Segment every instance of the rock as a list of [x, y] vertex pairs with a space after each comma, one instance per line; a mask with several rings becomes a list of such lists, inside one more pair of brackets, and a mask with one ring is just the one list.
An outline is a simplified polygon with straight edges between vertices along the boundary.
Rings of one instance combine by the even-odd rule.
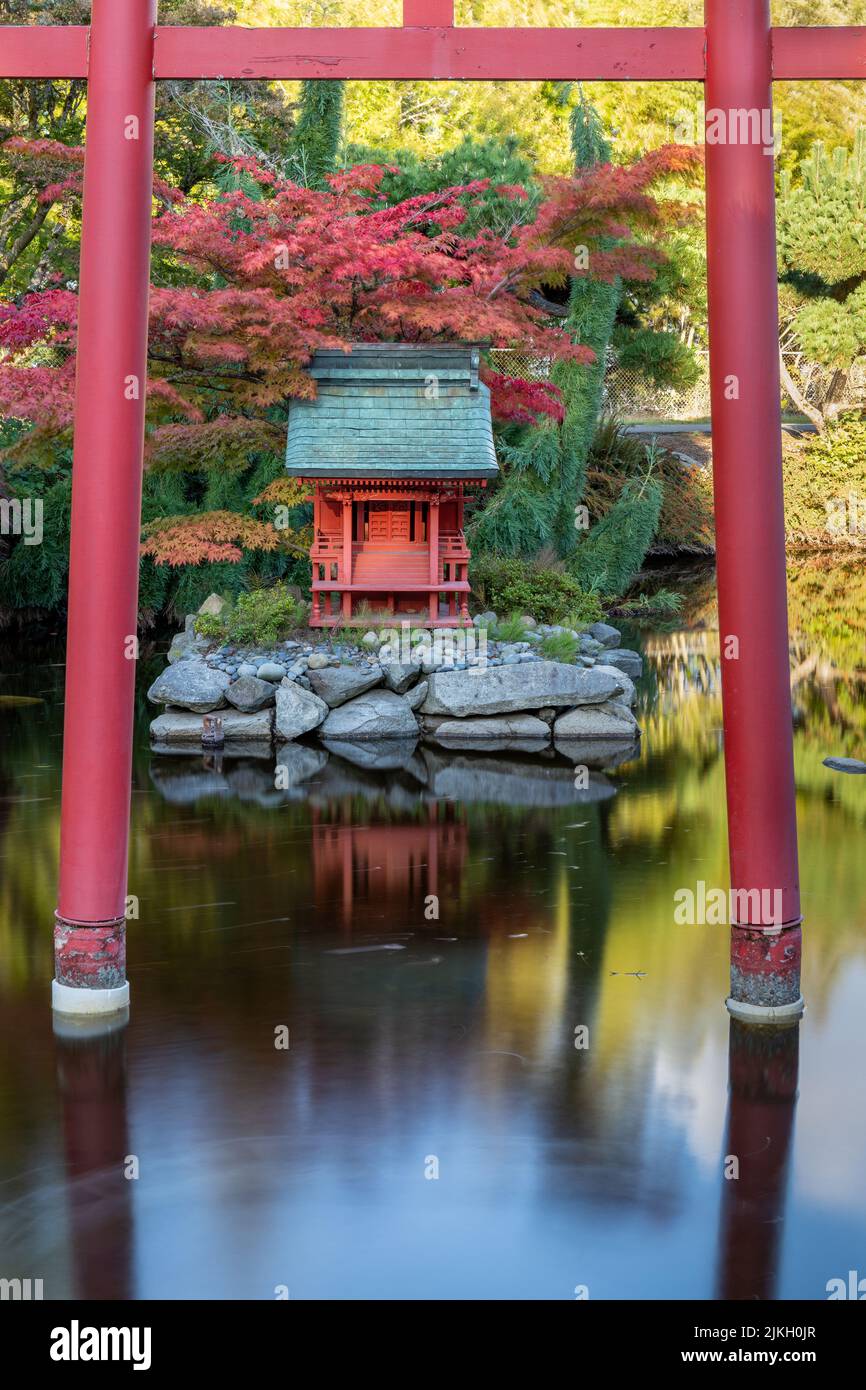
[[623, 672], [633, 680], [637, 680], [642, 674], [642, 658], [640, 654], [627, 649], [613, 649], [604, 651], [604, 661], [607, 666], [612, 666]]
[[625, 705], [615, 700], [610, 700], [601, 704], [571, 709], [556, 720], [554, 727], [554, 736], [557, 742], [570, 739], [619, 738], [633, 740], [638, 732], [638, 727], [634, 717]]
[[223, 707], [225, 703], [224, 693], [231, 680], [226, 673], [211, 669], [203, 661], [185, 660], [169, 666], [153, 683], [147, 693], [148, 699], [154, 703], [169, 705], [200, 714], [206, 713]]
[[635, 704], [637, 696], [635, 686], [630, 676], [623, 671], [615, 667], [597, 663], [594, 667], [595, 671], [607, 673], [617, 680], [621, 688], [621, 693], [610, 697], [614, 700], [631, 707]]
[[380, 639], [377, 633], [369, 630], [361, 639], [361, 646], [369, 650], [378, 649], [380, 645]]
[[272, 685], [265, 680], [252, 676], [242, 676], [227, 687], [225, 694], [228, 703], [240, 711], [248, 713], [256, 712], [274, 703], [275, 693]]
[[257, 673], [257, 669], [256, 666], [248, 662], [243, 662], [238, 666], [237, 673], [238, 678], [245, 677], [256, 677]]
[[274, 785], [284, 789], [292, 789], [320, 773], [328, 763], [328, 754], [322, 750], [290, 742], [283, 745], [277, 749]]
[[828, 757], [823, 760], [823, 764], [832, 770], [850, 774], [866, 774], [866, 762], [855, 759], [838, 757]]
[[[183, 710], [168, 710], [154, 720], [149, 728], [152, 742], [163, 744], [182, 743], [201, 744], [202, 728], [202, 716]], [[271, 740], [273, 713], [268, 709], [253, 713], [245, 713], [227, 708], [221, 715], [226, 745], [232, 742]]]
[[541, 750], [550, 740], [550, 728], [544, 721], [529, 714], [517, 714], [484, 718], [446, 719], [438, 724], [434, 736], [437, 742], [452, 747], [485, 746], [489, 749], [512, 747], [515, 741], [530, 745], [526, 751]]
[[532, 710], [551, 706], [560, 707], [600, 703], [617, 694], [621, 688], [619, 681], [611, 676], [554, 661], [541, 661], [534, 663], [437, 673], [430, 677], [430, 688], [422, 709], [425, 714], [438, 714], [456, 717], [477, 716]]
[[429, 681], [422, 681], [413, 689], [408, 692], [405, 697], [410, 708], [413, 711], [419, 710], [428, 693]]
[[603, 648], [617, 648], [621, 640], [621, 632], [614, 627], [604, 622], [597, 622], [590, 625], [585, 631], [592, 638], [600, 643]]
[[331, 708], [336, 708], [351, 699], [380, 684], [382, 680], [382, 671], [376, 667], [363, 670], [350, 667], [329, 667], [325, 669], [317, 669], [311, 665], [310, 683], [313, 690]]
[[168, 651], [167, 658], [169, 664], [173, 664], [187, 655], [194, 646], [197, 640], [194, 631], [185, 630], [174, 635]]
[[520, 621], [525, 629], [534, 629], [537, 625], [536, 620], [533, 616], [526, 614], [520, 616]]
[[396, 693], [381, 689], [373, 689], [328, 713], [322, 728], [321, 737], [328, 739], [344, 739], [357, 740], [395, 738], [407, 738], [418, 735], [418, 724], [406, 699]]
[[328, 715], [328, 705], [316, 695], [296, 683], [280, 684], [276, 691], [276, 705], [275, 728], [277, 740], [290, 741], [318, 727]]
[[420, 663], [412, 662], [407, 663], [399, 662], [389, 662], [382, 665], [382, 670], [387, 688], [399, 694], [405, 694], [418, 677], [420, 669]]
[[492, 611], [486, 611], [475, 616], [472, 620], [475, 627], [491, 627], [496, 625], [498, 621], [498, 615]]
[[286, 676], [287, 672], [286, 667], [281, 663], [270, 661], [265, 661], [257, 669], [257, 675], [259, 680], [273, 682], [275, 683], [280, 681]]
[[309, 670], [320, 670], [330, 666], [330, 659], [328, 655], [320, 652], [314, 652], [306, 659], [306, 663]]
[[198, 614], [205, 614], [219, 616], [228, 606], [226, 600], [217, 594], [213, 593], [204, 600], [198, 610]]

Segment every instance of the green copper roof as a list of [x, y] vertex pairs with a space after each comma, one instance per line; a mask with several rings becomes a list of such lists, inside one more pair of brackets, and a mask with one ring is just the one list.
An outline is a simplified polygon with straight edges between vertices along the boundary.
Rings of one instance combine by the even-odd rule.
[[423, 346], [392, 344], [357, 344], [350, 353], [329, 350], [316, 353], [310, 371], [317, 383], [317, 399], [290, 403], [286, 459], [287, 473], [296, 477], [435, 478], [484, 479], [498, 474], [492, 431], [489, 389], [478, 379], [479, 349], [461, 345]]

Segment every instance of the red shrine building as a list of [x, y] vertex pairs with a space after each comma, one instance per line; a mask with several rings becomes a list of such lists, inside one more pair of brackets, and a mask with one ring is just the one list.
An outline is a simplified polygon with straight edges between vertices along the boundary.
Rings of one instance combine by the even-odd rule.
[[471, 345], [355, 344], [350, 352], [331, 350], [317, 352], [310, 369], [318, 387], [316, 399], [291, 402], [286, 461], [288, 474], [311, 484], [314, 506], [311, 627], [325, 627], [360, 617], [407, 620], [438, 627], [469, 626], [469, 552], [463, 531], [465, 495], [497, 475], [488, 389], [479, 379], [480, 352]]

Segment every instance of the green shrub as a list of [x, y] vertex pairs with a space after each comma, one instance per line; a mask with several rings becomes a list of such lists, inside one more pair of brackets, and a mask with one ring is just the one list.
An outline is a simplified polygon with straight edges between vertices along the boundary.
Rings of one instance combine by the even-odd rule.
[[578, 640], [569, 632], [552, 633], [545, 636], [539, 646], [539, 650], [542, 656], [549, 660], [565, 663], [573, 664], [578, 654], [579, 646]]
[[195, 620], [195, 631], [201, 636], [238, 645], [267, 646], [285, 637], [307, 622], [307, 609], [285, 585], [277, 584], [269, 588], [258, 589], [238, 595], [235, 606], [227, 608], [221, 615], [201, 614]]
[[531, 615], [539, 622], [557, 623], [568, 617], [580, 625], [586, 625], [603, 617], [598, 595], [588, 591], [571, 575], [515, 557], [481, 554], [470, 565], [470, 577], [475, 598], [481, 607], [501, 612]]

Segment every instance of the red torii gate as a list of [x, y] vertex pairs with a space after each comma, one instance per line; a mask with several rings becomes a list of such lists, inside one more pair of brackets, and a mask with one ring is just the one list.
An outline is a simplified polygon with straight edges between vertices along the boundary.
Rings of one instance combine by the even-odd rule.
[[[706, 0], [703, 28], [475, 29], [453, 27], [453, 0], [404, 0], [402, 28], [308, 29], [158, 27], [157, 0], [93, 0], [91, 26], [4, 27], [0, 32], [0, 77], [87, 78], [88, 98], [80, 283], [60, 866], [54, 1007], [66, 1013], [107, 1013], [128, 1003], [124, 945], [135, 662], [128, 657], [136, 625], [145, 390], [155, 81], [163, 79], [306, 78], [465, 80], [691, 80], [704, 82], [707, 114], [707, 232], [715, 508], [731, 884], [751, 896], [732, 932], [732, 1011], [754, 1019], [799, 1013], [800, 917], [787, 633], [773, 166], [763, 133], [775, 80], [856, 79], [866, 75], [866, 28], [771, 28], [768, 0]], [[717, 144], [719, 112], [735, 135]], [[781, 923], [764, 905], [781, 893]]]

